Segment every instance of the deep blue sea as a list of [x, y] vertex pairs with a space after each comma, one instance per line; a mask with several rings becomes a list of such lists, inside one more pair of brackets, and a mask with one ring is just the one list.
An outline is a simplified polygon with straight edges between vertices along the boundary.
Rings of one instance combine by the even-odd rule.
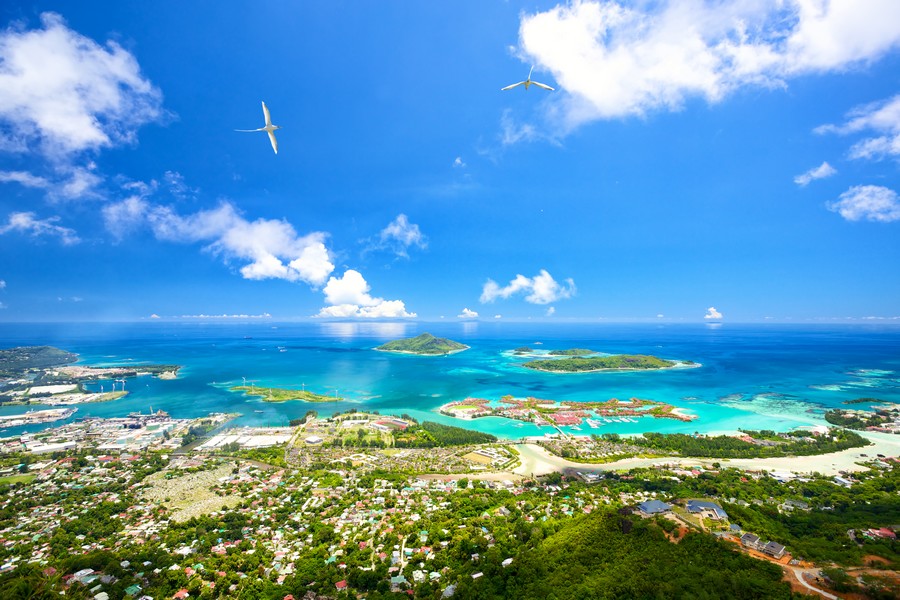
[[[633, 324], [432, 323], [208, 323], [145, 322], [126, 324], [0, 324], [0, 347], [52, 345], [80, 354], [80, 364], [102, 366], [141, 363], [183, 364], [177, 380], [138, 377], [127, 381], [128, 397], [112, 402], [81, 405], [73, 418], [123, 416], [130, 412], [163, 409], [176, 418], [197, 417], [213, 411], [242, 413], [236, 425], [283, 425], [312, 408], [324, 414], [355, 408], [456, 424], [510, 438], [548, 433], [552, 430], [497, 418], [460, 421], [437, 414], [439, 405], [470, 396], [497, 399], [504, 395], [574, 401], [637, 397], [667, 402], [699, 415], [690, 423], [646, 417], [631, 423], [607, 423], [594, 430], [585, 426], [572, 433], [717, 432], [764, 428], [779, 430], [824, 423], [823, 411], [862, 396], [900, 403], [900, 327], [840, 325]], [[575, 374], [540, 373], [523, 368], [510, 350], [524, 345], [543, 350], [582, 347], [608, 353], [647, 354], [702, 363], [701, 368], [646, 372]], [[465, 343], [472, 349], [446, 357], [422, 357], [376, 352], [373, 348], [389, 340], [417, 335], [425, 331]], [[228, 390], [245, 379], [259, 386], [295, 387], [345, 398], [341, 401], [312, 404], [300, 401], [266, 403]], [[7, 436], [63, 423], [2, 430], [0, 435]], [[0, 414], [22, 413], [29, 407], [3, 407]], [[110, 381], [90, 385], [109, 389]]]

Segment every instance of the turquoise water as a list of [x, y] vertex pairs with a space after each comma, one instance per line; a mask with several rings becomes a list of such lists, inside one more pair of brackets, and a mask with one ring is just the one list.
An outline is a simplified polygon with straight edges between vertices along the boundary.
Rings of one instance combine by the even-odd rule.
[[[131, 324], [0, 324], [0, 347], [47, 344], [78, 352], [82, 363], [98, 366], [138, 362], [183, 364], [178, 379], [169, 381], [144, 376], [127, 381], [128, 397], [113, 402], [81, 405], [73, 418], [122, 416], [135, 410], [163, 409], [179, 419], [199, 416], [215, 411], [243, 413], [236, 423], [244, 425], [282, 425], [312, 408], [324, 414], [356, 408], [456, 424], [508, 438], [546, 434], [553, 430], [498, 418], [461, 421], [437, 414], [439, 405], [470, 396], [496, 399], [506, 394], [572, 401], [638, 397], [670, 403], [700, 416], [691, 423], [644, 417], [633, 423], [608, 423], [594, 430], [585, 425], [572, 433], [713, 432], [763, 428], [779, 430], [824, 423], [822, 412], [852, 398], [869, 397], [900, 403], [900, 327], [767, 325], [654, 325], [479, 323], [147, 323]], [[524, 345], [542, 349], [585, 347], [608, 353], [641, 353], [702, 363], [701, 368], [650, 372], [577, 374], [552, 374], [523, 369], [509, 350]], [[373, 348], [389, 340], [417, 335], [426, 331], [471, 345], [471, 350], [445, 357], [422, 357], [375, 352]], [[312, 404], [304, 402], [264, 403], [227, 390], [245, 379], [261, 386], [294, 387], [344, 397], [343, 401]], [[12, 435], [42, 427], [4, 429], [1, 435]], [[27, 407], [3, 407], [0, 414], [22, 413]]]

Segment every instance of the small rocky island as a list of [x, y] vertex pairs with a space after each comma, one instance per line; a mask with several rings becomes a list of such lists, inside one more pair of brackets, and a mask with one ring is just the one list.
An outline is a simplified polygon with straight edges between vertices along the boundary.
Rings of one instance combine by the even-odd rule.
[[392, 341], [375, 348], [376, 350], [389, 352], [430, 356], [448, 355], [466, 350], [470, 347], [460, 343], [449, 339], [436, 337], [427, 332], [415, 337]]

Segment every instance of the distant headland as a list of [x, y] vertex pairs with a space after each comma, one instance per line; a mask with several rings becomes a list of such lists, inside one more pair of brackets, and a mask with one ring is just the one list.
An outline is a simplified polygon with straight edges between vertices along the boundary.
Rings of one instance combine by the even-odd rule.
[[467, 350], [469, 346], [460, 343], [449, 339], [436, 337], [427, 332], [415, 337], [392, 341], [375, 348], [375, 350], [389, 352], [430, 356], [447, 355]]

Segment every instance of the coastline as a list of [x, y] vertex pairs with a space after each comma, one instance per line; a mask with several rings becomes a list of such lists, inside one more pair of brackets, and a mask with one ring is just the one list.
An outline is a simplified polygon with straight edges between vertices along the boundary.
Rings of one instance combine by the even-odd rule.
[[828, 454], [786, 457], [723, 459], [674, 456], [651, 458], [629, 458], [607, 463], [579, 463], [553, 455], [535, 443], [516, 444], [516, 448], [519, 452], [521, 465], [512, 472], [524, 476], [572, 471], [591, 472], [621, 471], [664, 464], [673, 464], [682, 466], [701, 465], [711, 467], [716, 462], [722, 467], [731, 467], [752, 471], [780, 471], [798, 473], [818, 472], [824, 475], [837, 475], [843, 472], [863, 471], [867, 468], [860, 463], [872, 460], [879, 454], [896, 457], [900, 454], [900, 435], [865, 431], [858, 433], [874, 444], [861, 448], [853, 448]]

